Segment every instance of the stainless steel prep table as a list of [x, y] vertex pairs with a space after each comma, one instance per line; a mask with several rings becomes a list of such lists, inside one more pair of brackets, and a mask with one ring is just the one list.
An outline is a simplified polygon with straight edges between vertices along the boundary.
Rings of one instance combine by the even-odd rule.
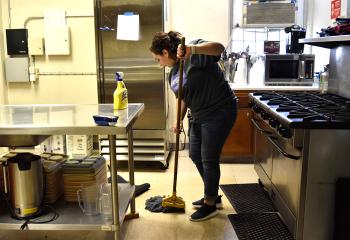
[[[144, 109], [144, 103], [129, 104], [127, 109], [120, 110], [115, 114], [119, 116], [118, 123], [114, 126], [97, 126], [92, 118], [94, 114], [114, 116], [113, 109], [113, 104], [62, 105], [0, 105], [0, 137], [3, 145], [7, 140], [9, 144], [16, 144], [22, 141], [27, 143], [32, 141], [33, 146], [40, 143], [39, 141], [50, 135], [108, 135], [110, 150], [110, 157], [112, 184], [112, 203], [113, 209], [118, 209], [118, 211], [113, 211], [112, 221], [108, 222], [100, 216], [86, 216], [79, 209], [78, 204], [62, 203], [57, 203], [57, 211], [60, 215], [59, 218], [52, 222], [43, 224], [28, 224], [28, 230], [91, 230], [114, 231], [114, 239], [119, 239], [120, 228], [125, 216], [126, 211], [130, 201], [130, 207], [131, 211], [128, 217], [136, 217], [138, 216], [135, 210], [133, 146], [133, 138], [132, 129], [133, 125]], [[129, 146], [128, 150], [129, 158], [129, 184], [117, 184], [116, 151], [115, 145], [116, 135], [120, 134], [127, 134]], [[0, 213], [0, 229], [19, 230], [23, 222], [12, 219], [8, 214]]]

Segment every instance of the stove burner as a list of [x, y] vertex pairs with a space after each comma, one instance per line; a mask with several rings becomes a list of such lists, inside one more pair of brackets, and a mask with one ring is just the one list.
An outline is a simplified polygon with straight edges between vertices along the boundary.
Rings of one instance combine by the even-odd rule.
[[[305, 122], [305, 126], [311, 127], [315, 123], [320, 128], [324, 123], [328, 127], [332, 127], [332, 124], [338, 124], [337, 128], [350, 128], [350, 100], [340, 96], [332, 94], [323, 94], [312, 92], [261, 92], [252, 94], [257, 97], [260, 101], [264, 101], [270, 109], [273, 109], [275, 113], [280, 115], [284, 118], [287, 118], [290, 126], [295, 126], [296, 123], [301, 128]], [[264, 114], [264, 119], [268, 119], [276, 116], [271, 116]]]

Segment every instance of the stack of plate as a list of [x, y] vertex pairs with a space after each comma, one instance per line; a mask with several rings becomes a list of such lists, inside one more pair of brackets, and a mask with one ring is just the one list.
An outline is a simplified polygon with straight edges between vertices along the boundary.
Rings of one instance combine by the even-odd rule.
[[67, 155], [51, 153], [44, 153], [40, 155], [42, 158], [42, 162], [44, 170], [45, 190], [45, 202], [48, 203], [52, 203], [56, 202], [59, 197], [62, 196], [63, 192], [63, 173], [62, 166], [67, 159], [68, 157]]
[[64, 196], [66, 201], [71, 202], [77, 202], [77, 192], [78, 190], [88, 186], [95, 185], [99, 186], [100, 185], [107, 182], [107, 175], [106, 162], [104, 158], [99, 156], [90, 156], [83, 159], [70, 159], [63, 164], [63, 170], [64, 192]]

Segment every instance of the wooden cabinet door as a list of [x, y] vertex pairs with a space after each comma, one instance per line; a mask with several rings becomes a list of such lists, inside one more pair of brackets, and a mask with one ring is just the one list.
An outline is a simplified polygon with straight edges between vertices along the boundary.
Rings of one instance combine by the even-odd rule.
[[235, 93], [239, 100], [239, 107], [236, 121], [234, 126], [224, 145], [221, 155], [221, 162], [236, 162], [253, 163], [253, 126], [251, 122], [252, 114], [249, 104], [248, 91], [239, 91]]
[[252, 160], [253, 150], [252, 138], [253, 134], [253, 130], [252, 125], [250, 120], [252, 115], [250, 109], [240, 109], [238, 112], [237, 118], [234, 126], [231, 132], [226, 141], [221, 154], [222, 161], [228, 161], [231, 159], [238, 162], [249, 162]]

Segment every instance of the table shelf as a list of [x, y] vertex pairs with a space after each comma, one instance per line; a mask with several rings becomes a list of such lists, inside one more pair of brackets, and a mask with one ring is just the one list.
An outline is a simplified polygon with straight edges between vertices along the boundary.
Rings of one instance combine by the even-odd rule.
[[[106, 221], [102, 216], [87, 216], [83, 214], [77, 204], [57, 202], [57, 211], [60, 216], [52, 222], [43, 224], [28, 224], [28, 230], [91, 230], [110, 231], [114, 232], [114, 239], [120, 239], [120, 230], [127, 209], [130, 203], [130, 213], [128, 217], [133, 218], [138, 217], [135, 207], [134, 160], [133, 135], [132, 127], [145, 108], [143, 103], [133, 103], [128, 105], [127, 109], [115, 111], [112, 104], [54, 105], [56, 104], [42, 105], [0, 105], [0, 139], [1, 137], [0, 146], [12, 147], [10, 143], [15, 143], [17, 147], [23, 144], [22, 139], [26, 139], [26, 145], [31, 143], [35, 145], [38, 144], [38, 138], [28, 138], [28, 136], [41, 136], [44, 140], [46, 136], [55, 135], [108, 135], [110, 163], [112, 176], [111, 186], [112, 200], [112, 209], [118, 209], [118, 211], [112, 212], [112, 218], [110, 222]], [[116, 149], [116, 135], [127, 134], [128, 148], [128, 159], [129, 183], [125, 185], [117, 184]], [[23, 223], [11, 218], [4, 209], [0, 214], [0, 229], [5, 230], [19, 230]], [[114, 126], [100, 126], [96, 125], [93, 119], [94, 115], [118, 116], [118, 123]], [[0, 210], [6, 206], [0, 205]]]
[[[57, 219], [51, 222], [43, 224], [28, 224], [28, 230], [94, 230], [113, 231], [114, 228], [112, 223], [112, 219], [106, 220], [101, 214], [93, 216], [89, 216], [84, 214], [79, 207], [78, 203], [67, 202], [66, 203], [62, 197], [56, 204], [51, 205], [59, 215]], [[126, 183], [118, 183], [119, 209], [119, 222], [121, 226], [124, 219], [130, 200], [134, 193], [136, 187]], [[19, 230], [24, 221], [18, 220], [11, 218], [8, 210], [3, 206], [0, 212], [0, 230]], [[49, 220], [53, 215], [50, 213], [35, 220], [42, 221]]]

